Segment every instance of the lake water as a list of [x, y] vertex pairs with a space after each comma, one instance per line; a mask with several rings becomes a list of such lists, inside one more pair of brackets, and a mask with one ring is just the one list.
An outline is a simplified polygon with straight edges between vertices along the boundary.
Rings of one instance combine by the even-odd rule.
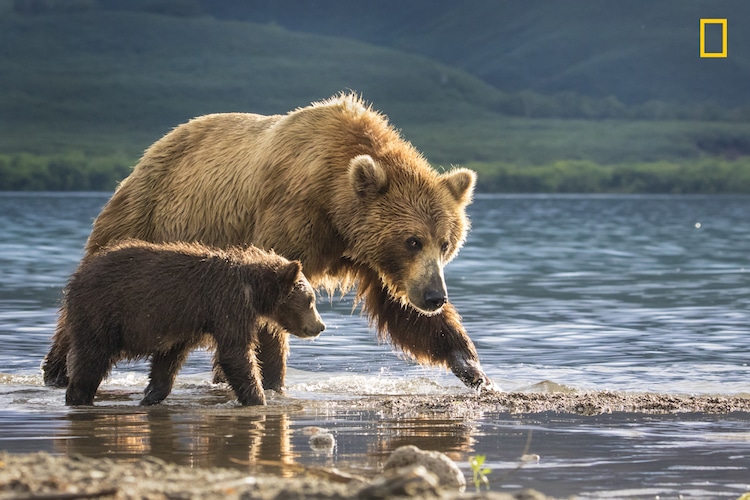
[[[328, 328], [315, 342], [293, 339], [286, 396], [272, 396], [267, 411], [235, 407], [226, 388], [210, 384], [210, 354], [196, 352], [180, 374], [173, 394], [159, 408], [143, 409], [137, 406], [148, 373], [143, 363], [121, 364], [103, 385], [96, 409], [67, 409], [62, 390], [43, 387], [39, 368], [53, 333], [62, 287], [78, 262], [92, 222], [110, 194], [0, 193], [0, 449], [18, 452], [39, 450], [130, 458], [146, 454], [196, 466], [275, 467], [271, 462], [331, 466], [372, 474], [394, 447], [411, 443], [447, 452], [468, 472], [468, 456], [486, 454], [495, 491], [531, 486], [549, 494], [588, 497], [737, 497], [750, 489], [750, 417], [746, 414], [712, 415], [689, 414], [667, 415], [612, 414], [587, 417], [574, 415], [485, 413], [454, 419], [432, 415], [391, 415], [327, 405], [328, 401], [411, 394], [455, 394], [467, 391], [450, 373], [413, 364], [378, 342], [348, 298], [320, 298], [319, 309]], [[706, 196], [479, 196], [470, 209], [473, 227], [466, 246], [446, 270], [449, 293], [475, 343], [486, 372], [503, 391], [602, 390], [750, 396], [750, 197]], [[327, 427], [337, 438], [337, 448], [324, 454], [308, 446], [305, 426]], [[530, 450], [542, 459], [515, 470], [530, 433]]]

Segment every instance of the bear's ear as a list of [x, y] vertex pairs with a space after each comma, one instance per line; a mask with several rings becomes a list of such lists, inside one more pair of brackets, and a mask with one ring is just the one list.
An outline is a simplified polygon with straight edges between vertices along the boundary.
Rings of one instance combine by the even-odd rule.
[[295, 260], [283, 265], [277, 272], [278, 280], [281, 289], [285, 291], [291, 291], [298, 280], [302, 271], [302, 266], [300, 262]]
[[471, 202], [476, 181], [476, 174], [471, 170], [463, 168], [458, 168], [446, 173], [442, 175], [442, 179], [446, 186], [457, 201], [462, 204], [467, 204]]
[[350, 161], [348, 173], [350, 181], [354, 189], [360, 197], [372, 197], [385, 192], [388, 184], [388, 179], [386, 174], [382, 167], [375, 162], [371, 156], [367, 155], [360, 155], [355, 157]]

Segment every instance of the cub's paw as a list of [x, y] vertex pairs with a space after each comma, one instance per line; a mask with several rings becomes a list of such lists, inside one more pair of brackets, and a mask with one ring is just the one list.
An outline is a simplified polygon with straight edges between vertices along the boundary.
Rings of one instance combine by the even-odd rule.
[[154, 383], [150, 382], [144, 392], [144, 398], [140, 402], [140, 406], [152, 406], [160, 403], [168, 396], [171, 391], [171, 387], [164, 387]]

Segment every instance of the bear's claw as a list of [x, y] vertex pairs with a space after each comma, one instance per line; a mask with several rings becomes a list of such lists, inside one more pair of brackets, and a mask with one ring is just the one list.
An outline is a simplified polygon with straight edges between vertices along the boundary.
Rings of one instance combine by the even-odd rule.
[[452, 372], [468, 387], [479, 392], [486, 391], [496, 392], [498, 389], [488, 376], [483, 371], [479, 362], [473, 359], [467, 359], [461, 356], [455, 356], [453, 362], [450, 367]]

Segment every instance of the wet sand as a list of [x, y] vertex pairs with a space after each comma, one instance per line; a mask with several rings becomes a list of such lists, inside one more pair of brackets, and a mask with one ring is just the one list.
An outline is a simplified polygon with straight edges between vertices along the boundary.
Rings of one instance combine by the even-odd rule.
[[[157, 458], [149, 457], [133, 460], [51, 455], [47, 453], [14, 454], [0, 453], [0, 498], [68, 499], [82, 498], [377, 498], [383, 493], [372, 490], [373, 479], [349, 474], [332, 469], [299, 465], [292, 477], [281, 477], [268, 474], [248, 475], [247, 471], [215, 467], [197, 468], [172, 464]], [[735, 412], [750, 412], [750, 396], [697, 396], [642, 393], [594, 392], [540, 392], [536, 393], [492, 393], [443, 396], [400, 396], [326, 401], [323, 405], [332, 409], [368, 409], [399, 417], [428, 413], [472, 420], [481, 412], [507, 412], [516, 414], [550, 412], [563, 414], [592, 415], [623, 412], [635, 414], [684, 413], [724, 414]], [[461, 498], [476, 497], [472, 484], [465, 493], [427, 488], [412, 490], [422, 497]], [[546, 498], [541, 494], [530, 489], [515, 494], [481, 493], [484, 498]], [[272, 404], [264, 411], [274, 411]]]
[[731, 396], [720, 396], [702, 395], [696, 396], [647, 393], [632, 393], [601, 391], [594, 392], [569, 392], [542, 392], [504, 393], [486, 392], [479, 396], [470, 394], [447, 397], [405, 396], [369, 401], [361, 401], [353, 404], [373, 405], [379, 409], [401, 414], [432, 412], [445, 413], [454, 416], [469, 415], [473, 412], [485, 412], [534, 413], [547, 412], [570, 413], [580, 415], [593, 415], [617, 412], [648, 413], [698, 413], [721, 414], [735, 412], [750, 412], [750, 394]]

